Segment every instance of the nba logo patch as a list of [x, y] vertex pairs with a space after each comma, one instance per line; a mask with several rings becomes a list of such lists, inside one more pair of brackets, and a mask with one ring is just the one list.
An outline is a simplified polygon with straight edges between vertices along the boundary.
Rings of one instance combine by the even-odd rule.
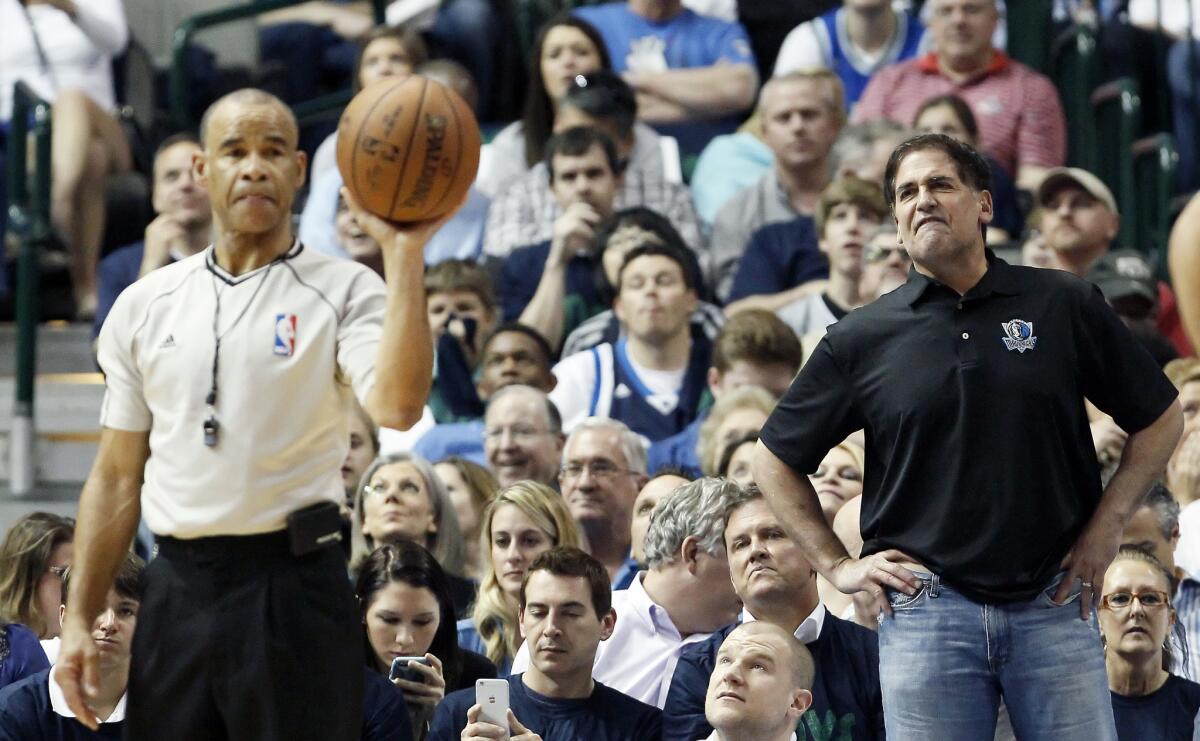
[[296, 327], [297, 320], [295, 314], [278, 314], [275, 316], [273, 354], [280, 356], [289, 357], [293, 355], [295, 349]]

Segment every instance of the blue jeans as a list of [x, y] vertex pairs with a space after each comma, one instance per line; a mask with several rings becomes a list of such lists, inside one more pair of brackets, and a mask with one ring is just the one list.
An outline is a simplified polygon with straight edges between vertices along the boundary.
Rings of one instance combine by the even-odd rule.
[[908, 741], [992, 741], [1001, 695], [1007, 705], [1016, 737], [1024, 741], [1117, 741], [1106, 673], [1095, 613], [1086, 623], [1079, 618], [1078, 584], [1064, 606], [1051, 602], [1061, 577], [1030, 602], [996, 605], [975, 603], [941, 582], [937, 575], [919, 574], [923, 586], [915, 597], [888, 591], [894, 614], [882, 620], [879, 633], [881, 689], [888, 737]]

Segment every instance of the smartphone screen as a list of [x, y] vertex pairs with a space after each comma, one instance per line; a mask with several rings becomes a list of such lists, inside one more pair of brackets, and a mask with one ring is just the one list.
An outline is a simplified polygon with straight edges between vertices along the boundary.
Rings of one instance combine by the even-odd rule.
[[490, 723], [510, 731], [507, 719], [507, 712], [509, 708], [509, 684], [507, 680], [499, 679], [478, 679], [476, 683], [476, 702], [481, 708], [479, 721]]

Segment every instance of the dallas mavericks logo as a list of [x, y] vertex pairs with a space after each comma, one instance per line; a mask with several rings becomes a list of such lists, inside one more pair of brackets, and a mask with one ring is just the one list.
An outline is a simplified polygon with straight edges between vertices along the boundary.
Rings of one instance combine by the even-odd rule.
[[294, 354], [296, 333], [296, 314], [277, 314], [275, 318], [275, 325], [273, 353], [279, 356], [289, 357]]
[[1034, 349], [1038, 338], [1033, 335], [1033, 327], [1032, 323], [1019, 319], [1013, 319], [1002, 324], [1005, 335], [1002, 340], [1008, 350], [1016, 350], [1020, 353]]

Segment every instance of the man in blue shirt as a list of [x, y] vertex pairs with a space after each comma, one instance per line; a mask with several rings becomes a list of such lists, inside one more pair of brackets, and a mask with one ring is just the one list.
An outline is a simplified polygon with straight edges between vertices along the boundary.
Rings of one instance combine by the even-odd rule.
[[[807, 646], [817, 666], [812, 689], [812, 705], [796, 729], [798, 741], [832, 739], [839, 741], [860, 741], [885, 738], [878, 668], [878, 644], [874, 632], [830, 614], [819, 600], [815, 573], [796, 542], [788, 537], [757, 487], [749, 487], [726, 503], [724, 539], [734, 588], [745, 607], [741, 622], [759, 620], [780, 626]], [[705, 717], [705, 696], [720, 645], [737, 628], [736, 623], [713, 633], [706, 641], [683, 648], [664, 706], [665, 739], [695, 741], [712, 731]]]
[[[0, 694], [0, 741], [103, 739], [121, 739], [123, 732], [132, 640], [137, 623], [137, 615], [145, 588], [145, 563], [137, 556], [129, 552], [125, 557], [108, 592], [105, 608], [93, 623], [91, 635], [98, 657], [95, 700], [92, 708], [99, 723], [99, 731], [93, 731], [82, 724], [68, 706], [62, 690], [52, 673], [53, 669], [48, 669], [7, 687]], [[70, 569], [63, 575], [61, 617], [65, 612], [70, 576]]]
[[756, 63], [747, 34], [740, 24], [699, 15], [683, 7], [681, 0], [630, 0], [578, 8], [575, 13], [595, 26], [603, 38], [615, 71], [621, 73], [638, 94], [638, 110], [642, 119], [655, 124], [710, 121], [708, 126], [695, 126], [680, 139], [681, 147], [691, 152], [690, 143], [701, 139], [700, 147], [716, 133], [730, 133], [736, 125], [735, 117], [753, 104], [758, 85]]
[[192, 156], [201, 150], [198, 142], [192, 134], [182, 133], [166, 138], [154, 154], [152, 204], [157, 216], [146, 228], [144, 240], [116, 249], [99, 263], [98, 303], [93, 332], [96, 337], [118, 295], [128, 286], [149, 272], [181, 258], [200, 252], [210, 243], [212, 219], [207, 191], [195, 182], [192, 172]]
[[507, 715], [507, 729], [480, 720], [475, 688], [449, 693], [438, 707], [427, 737], [428, 741], [445, 741], [506, 738], [506, 732], [523, 739], [587, 739], [591, 741], [656, 741], [661, 738], [661, 711], [592, 680], [592, 668], [597, 646], [611, 635], [617, 618], [612, 609], [608, 574], [600, 563], [582, 551], [574, 548], [554, 548], [540, 555], [529, 568], [520, 593], [520, 630], [532, 652], [528, 671], [509, 677], [510, 705]]
[[535, 328], [556, 348], [567, 333], [584, 320], [605, 309], [598, 284], [599, 259], [595, 252], [596, 228], [613, 213], [615, 196], [621, 185], [623, 167], [612, 139], [600, 130], [588, 127], [573, 127], [555, 135], [547, 142], [545, 160], [548, 169], [550, 189], [563, 212], [555, 221], [551, 239], [514, 250], [504, 262], [499, 283], [503, 316], [508, 321], [516, 320]]

